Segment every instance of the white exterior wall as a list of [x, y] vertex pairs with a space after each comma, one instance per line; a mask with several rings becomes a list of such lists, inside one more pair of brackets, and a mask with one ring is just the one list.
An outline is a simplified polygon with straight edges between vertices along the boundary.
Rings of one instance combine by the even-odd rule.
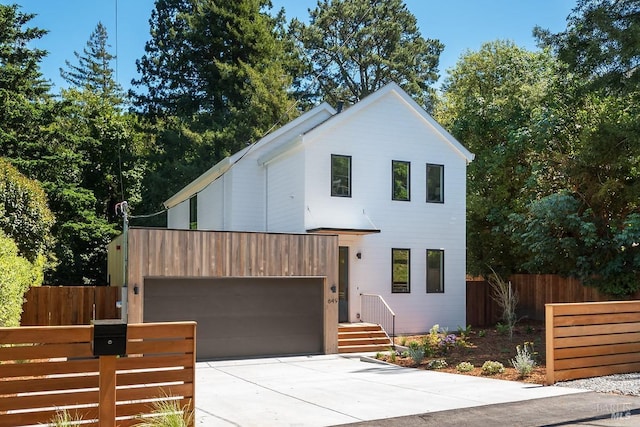
[[187, 199], [167, 211], [167, 227], [170, 229], [189, 229], [190, 207], [190, 201]]
[[264, 231], [264, 174], [262, 168], [258, 166], [255, 160], [255, 156], [249, 154], [244, 158], [238, 162], [227, 172], [225, 177], [230, 177], [231, 179], [226, 188], [225, 201], [225, 230], [236, 231]]
[[[366, 215], [382, 233], [353, 237], [341, 236], [341, 244], [350, 246], [350, 321], [357, 321], [360, 293], [380, 294], [396, 313], [396, 332], [403, 333], [423, 332], [435, 324], [452, 329], [466, 324], [465, 229], [466, 160], [439, 135], [430, 131], [428, 123], [399, 97], [394, 95], [385, 97], [335, 126], [329, 122], [305, 139], [306, 201], [311, 216], [307, 215], [307, 228], [324, 225], [341, 228], [365, 228]], [[330, 197], [330, 154], [352, 155], [352, 198]], [[411, 292], [407, 294], [391, 294], [391, 248], [411, 248], [410, 280]], [[444, 294], [426, 293], [426, 249], [445, 249]], [[391, 160], [411, 161], [411, 202], [391, 201]], [[444, 164], [444, 204], [426, 203], [426, 163]], [[359, 249], [363, 259], [354, 258]]]
[[304, 181], [304, 152], [299, 149], [294, 152], [265, 165], [267, 196], [266, 202], [267, 206], [266, 231], [273, 232], [282, 232], [301, 233], [305, 232], [304, 223], [305, 190]]
[[225, 185], [226, 175], [222, 175], [199, 193], [198, 194], [198, 229], [205, 230], [224, 230], [225, 198]]

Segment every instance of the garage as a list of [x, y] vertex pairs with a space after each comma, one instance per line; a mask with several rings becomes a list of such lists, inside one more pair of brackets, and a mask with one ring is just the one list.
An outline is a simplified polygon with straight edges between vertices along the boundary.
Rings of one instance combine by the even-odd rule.
[[283, 278], [260, 277], [244, 278], [145, 278], [144, 322], [179, 321], [193, 320], [197, 322], [197, 360], [207, 360], [225, 358], [323, 353], [324, 327], [323, 314], [324, 310], [323, 297], [324, 278], [310, 277]]
[[123, 296], [123, 314], [129, 323], [193, 320], [197, 322], [197, 360], [264, 356], [311, 354], [332, 354], [338, 352], [338, 235], [182, 230], [130, 227], [126, 233], [115, 238], [108, 246], [108, 271], [110, 285], [126, 287]]

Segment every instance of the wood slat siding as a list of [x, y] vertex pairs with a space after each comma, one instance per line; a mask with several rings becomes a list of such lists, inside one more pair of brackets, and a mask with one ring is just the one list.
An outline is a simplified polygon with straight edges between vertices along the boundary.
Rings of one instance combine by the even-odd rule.
[[[333, 235], [236, 232], [174, 230], [131, 227], [128, 236], [128, 319], [129, 323], [143, 323], [144, 281], [145, 277], [279, 277], [306, 276], [325, 277], [324, 293], [325, 317], [325, 336], [324, 353], [337, 353], [338, 305], [331, 296], [331, 285], [338, 285], [338, 237]], [[122, 268], [111, 266], [109, 271], [120, 272]], [[124, 258], [113, 256], [114, 262], [122, 262]], [[112, 242], [108, 250], [116, 250], [116, 244]], [[133, 291], [137, 286], [138, 294]]]
[[21, 320], [21, 326], [89, 325], [93, 319], [119, 319], [121, 315], [120, 309], [116, 307], [116, 302], [121, 299], [121, 288], [105, 286], [42, 286], [40, 287], [31, 287], [25, 295]]
[[[598, 302], [610, 301], [612, 298], [599, 292], [596, 288], [584, 286], [579, 280], [555, 275], [539, 275], [517, 274], [509, 277], [514, 290], [518, 293], [519, 301], [517, 308], [517, 315], [522, 318], [541, 321], [545, 320], [545, 305], [551, 303], [565, 303]], [[491, 289], [487, 281], [467, 281], [466, 288], [467, 301], [466, 308], [467, 324], [478, 327], [494, 325], [500, 318], [500, 310], [497, 304], [491, 297]], [[637, 292], [628, 299], [635, 300], [640, 299], [640, 292]]]
[[[51, 420], [58, 410], [67, 409], [72, 416], [80, 416], [89, 425], [98, 425], [99, 379], [99, 359], [93, 356], [91, 345], [93, 334], [93, 326], [59, 326], [55, 327], [36, 327], [0, 328], [0, 427], [15, 427], [45, 423]], [[180, 402], [180, 407], [195, 408], [195, 322], [170, 323], [128, 324], [127, 357], [116, 358], [116, 414], [118, 427], [137, 424], [140, 414], [152, 412], [153, 401], [163, 400], [170, 396]]]
[[640, 371], [640, 301], [617, 301], [615, 302], [603, 302], [550, 304], [546, 304], [546, 361], [547, 383], [552, 384], [559, 381], [597, 376]]

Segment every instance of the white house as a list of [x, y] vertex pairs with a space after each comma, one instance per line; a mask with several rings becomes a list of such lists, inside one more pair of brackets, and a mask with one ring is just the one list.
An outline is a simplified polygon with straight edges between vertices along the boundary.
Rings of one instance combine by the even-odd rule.
[[169, 228], [186, 229], [339, 234], [340, 251], [340, 321], [358, 322], [361, 309], [361, 294], [380, 295], [396, 314], [396, 333], [422, 333], [435, 324], [454, 329], [465, 324], [466, 296], [465, 273], [466, 256], [465, 250], [466, 167], [474, 156], [447, 132], [397, 85], [391, 83], [344, 111], [338, 112], [325, 102], [241, 151], [223, 160], [165, 202]]

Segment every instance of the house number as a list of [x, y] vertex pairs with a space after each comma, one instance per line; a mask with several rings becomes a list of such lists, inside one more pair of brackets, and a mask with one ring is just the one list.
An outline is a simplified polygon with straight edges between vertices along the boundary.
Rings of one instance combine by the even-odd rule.
[[333, 304], [338, 303], [338, 299], [336, 298], [331, 298], [327, 300], [328, 305], [329, 304]]

